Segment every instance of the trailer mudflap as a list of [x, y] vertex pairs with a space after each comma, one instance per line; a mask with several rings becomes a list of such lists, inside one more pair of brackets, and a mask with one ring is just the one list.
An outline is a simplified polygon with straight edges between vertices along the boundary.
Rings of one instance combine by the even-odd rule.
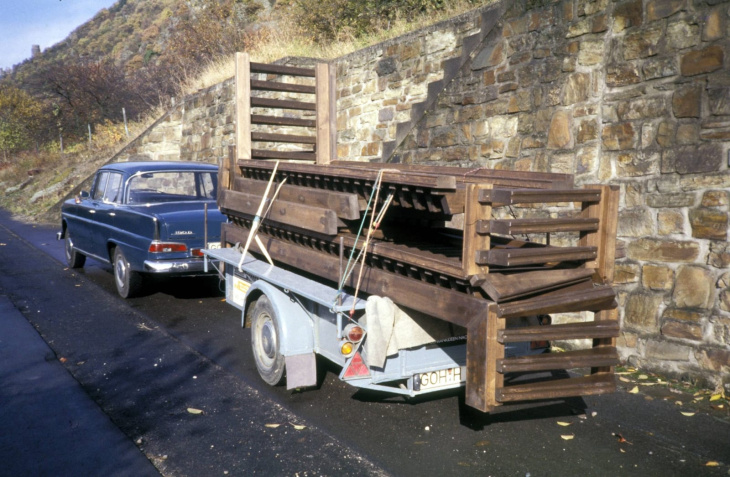
[[316, 357], [314, 352], [296, 355], [285, 356], [286, 374], [286, 385], [288, 390], [305, 387], [315, 386], [317, 383]]

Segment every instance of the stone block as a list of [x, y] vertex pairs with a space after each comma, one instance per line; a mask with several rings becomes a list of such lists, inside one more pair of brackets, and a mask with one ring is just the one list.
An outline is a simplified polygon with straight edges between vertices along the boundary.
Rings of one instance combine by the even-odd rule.
[[615, 161], [616, 165], [616, 176], [621, 177], [635, 177], [658, 174], [659, 170], [660, 158], [659, 153], [652, 153], [640, 151], [618, 154]]
[[672, 107], [675, 117], [680, 118], [685, 118], [687, 117], [696, 118], [700, 117], [701, 110], [702, 90], [703, 89], [702, 85], [691, 85], [676, 89], [672, 97]]
[[494, 45], [489, 45], [479, 52], [472, 63], [472, 70], [478, 70], [499, 65], [504, 61], [504, 43], [501, 41]]
[[624, 209], [620, 210], [619, 214], [617, 232], [619, 236], [626, 237], [639, 237], [653, 235], [654, 223], [651, 211], [643, 207], [635, 207], [637, 208]]
[[706, 16], [704, 26], [702, 33], [702, 40], [709, 42], [723, 38], [725, 35], [725, 28], [727, 16], [723, 10], [719, 8], [713, 10]]
[[619, 62], [621, 63], [607, 65], [605, 82], [608, 87], [622, 87], [636, 84], [641, 82], [641, 75], [639, 67], [635, 62]]
[[647, 238], [643, 238], [632, 242], [628, 244], [627, 255], [629, 259], [641, 261], [668, 262], [694, 262], [699, 256], [700, 249], [698, 244], [692, 241], [670, 240]]
[[719, 301], [720, 305], [720, 309], [726, 312], [730, 312], [730, 290], [722, 290], [724, 291], [720, 292]]
[[632, 349], [636, 349], [638, 342], [638, 335], [631, 333], [627, 331], [622, 331], [620, 336], [617, 339], [617, 347], [627, 349], [625, 348]]
[[692, 348], [675, 343], [662, 340], [662, 341], [649, 340], [646, 344], [646, 358], [649, 359], [671, 361], [688, 361], [690, 357], [690, 353]]
[[708, 102], [710, 111], [713, 115], [719, 116], [726, 115], [730, 115], [730, 86], [724, 87], [709, 88], [707, 91]]
[[600, 64], [603, 61], [605, 53], [605, 44], [603, 40], [585, 40], [580, 43], [580, 48], [578, 54], [578, 63], [583, 66], [588, 66]]
[[730, 268], [730, 243], [712, 242], [710, 244], [710, 252], [707, 260], [707, 264], [719, 269]]
[[686, 0], [649, 0], [646, 4], [646, 14], [648, 22], [666, 18], [676, 13], [685, 8]]
[[680, 321], [693, 322], [698, 323], [704, 318], [704, 314], [698, 311], [670, 307], [664, 310], [662, 315], [662, 319], [670, 319]]
[[679, 71], [677, 64], [674, 58], [651, 58], [646, 60], [642, 66], [642, 70], [645, 80], [647, 80], [670, 77], [677, 75]]
[[685, 207], [689, 207], [695, 204], [696, 197], [694, 193], [676, 193], [672, 194], [653, 194], [646, 196], [647, 205], [656, 208], [668, 207], [672, 208]]
[[663, 121], [658, 125], [656, 140], [659, 145], [665, 148], [671, 147], [674, 143], [675, 131], [675, 124], [670, 121]]
[[674, 209], [670, 209], [668, 210], [660, 210], [657, 214], [657, 231], [659, 235], [668, 235], [683, 234], [684, 232], [685, 220], [682, 212]]
[[730, 373], [730, 351], [723, 349], [700, 349], [695, 352], [696, 358], [701, 367], [722, 373]]
[[714, 304], [714, 281], [712, 275], [707, 269], [697, 266], [691, 266], [687, 265], [680, 268], [677, 274], [672, 298], [675, 305], [680, 308], [693, 308], [710, 309]]
[[548, 149], [562, 149], [570, 146], [572, 141], [571, 127], [572, 119], [572, 114], [568, 111], [556, 111], [551, 120], [548, 135], [548, 140], [547, 145]]
[[633, 0], [617, 4], [613, 11], [613, 33], [619, 33], [628, 28], [638, 26], [642, 24], [643, 9], [642, 0]]
[[[714, 172], [718, 171], [722, 165], [723, 153], [722, 148], [720, 144], [704, 144], [699, 146], [688, 146], [680, 147], [673, 151], [673, 154], [665, 155], [665, 158], [673, 162], [672, 169], [680, 174], [692, 174]], [[662, 167], [664, 171], [664, 163]]]
[[576, 152], [576, 165], [575, 174], [585, 174], [592, 173], [597, 169], [600, 156], [600, 151], [597, 145], [582, 147]]
[[576, 73], [568, 76], [563, 92], [562, 101], [562, 105], [570, 105], [586, 101], [588, 100], [591, 94], [591, 87], [592, 83], [591, 78], [591, 74], [587, 73]]
[[598, 130], [599, 126], [596, 119], [587, 119], [579, 122], [576, 140], [578, 144], [584, 144], [584, 143], [596, 140], [599, 138]]
[[663, 33], [661, 24], [653, 27], [639, 30], [626, 35], [623, 42], [623, 59], [628, 61], [657, 55], [659, 52], [660, 41]]
[[639, 265], [637, 263], [629, 262], [619, 262], [615, 264], [614, 273], [614, 278], [613, 283], [617, 285], [636, 283], [639, 281], [640, 269]]
[[720, 210], [707, 208], [698, 208], [689, 210], [689, 219], [692, 230], [692, 237], [713, 240], [726, 241], [728, 236], [728, 213]]
[[700, 29], [698, 24], [685, 21], [676, 21], [667, 25], [667, 40], [668, 46], [676, 50], [680, 50], [695, 46], [700, 43]]
[[692, 323], [669, 321], [664, 321], [661, 326], [661, 335], [669, 337], [697, 341], [702, 341], [703, 337], [703, 330], [701, 325]]
[[689, 124], [680, 124], [677, 129], [676, 138], [677, 144], [682, 145], [686, 145], [695, 144], [699, 142], [700, 138], [700, 130], [699, 125], [691, 123]]
[[669, 267], [658, 265], [647, 264], [642, 267], [642, 286], [647, 289], [656, 290], [671, 290], [674, 285], [674, 271]]
[[710, 335], [712, 340], [718, 344], [730, 347], [730, 318], [717, 316], [710, 319], [710, 328], [711, 330]]
[[722, 47], [718, 45], [711, 45], [701, 50], [689, 52], [683, 55], [680, 61], [680, 70], [683, 76], [693, 76], [718, 70], [722, 68], [724, 64], [724, 52]]
[[726, 288], [730, 289], [730, 271], [728, 271], [723, 274], [720, 277], [717, 282], [717, 288]]
[[617, 112], [620, 120], [624, 121], [642, 119], [664, 117], [668, 116], [668, 108], [667, 103], [663, 97], [656, 97], [646, 98], [642, 98], [625, 101], [620, 102], [617, 107]]
[[636, 148], [637, 139], [637, 135], [632, 124], [628, 122], [623, 123], [615, 124], [609, 124], [604, 127], [602, 133], [602, 139], [604, 147], [608, 150], [624, 150]]
[[624, 310], [624, 325], [630, 328], [640, 328], [649, 331], [657, 331], [659, 310], [663, 300], [661, 295], [640, 291], [632, 293], [628, 296]]

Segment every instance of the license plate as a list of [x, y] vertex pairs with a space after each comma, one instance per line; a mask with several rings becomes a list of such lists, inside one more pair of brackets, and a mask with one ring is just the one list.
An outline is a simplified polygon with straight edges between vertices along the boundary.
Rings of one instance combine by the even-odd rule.
[[229, 298], [232, 302], [240, 307], [243, 307], [246, 295], [251, 285], [251, 283], [244, 280], [236, 276], [233, 276], [231, 286], [231, 295]]
[[216, 249], [220, 249], [221, 247], [221, 243], [219, 242], [208, 242], [207, 245], [207, 249], [212, 249], [210, 250]]
[[417, 374], [415, 377], [420, 384], [420, 390], [429, 390], [450, 387], [454, 387], [466, 381], [466, 367], [455, 367], [447, 369]]

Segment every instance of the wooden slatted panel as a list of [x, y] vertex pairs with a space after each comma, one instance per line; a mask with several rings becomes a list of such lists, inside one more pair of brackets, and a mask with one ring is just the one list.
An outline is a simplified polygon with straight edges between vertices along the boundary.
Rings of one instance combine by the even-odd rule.
[[620, 330], [618, 322], [611, 320], [598, 320], [585, 322], [555, 324], [553, 325], [510, 328], [501, 331], [498, 336], [499, 343], [521, 342], [545, 340], [566, 340], [596, 338], [605, 338], [618, 337]]
[[530, 400], [592, 395], [596, 395], [615, 392], [616, 386], [614, 374], [600, 373], [584, 377], [564, 379], [544, 382], [509, 386], [496, 390], [496, 400], [501, 403]]
[[587, 349], [554, 353], [545, 353], [534, 355], [505, 358], [497, 361], [497, 371], [501, 373], [522, 372], [531, 372], [603, 366], [612, 366], [620, 363], [618, 353], [615, 348], [591, 348]]
[[481, 287], [491, 298], [498, 303], [560, 288], [590, 279], [593, 273], [590, 269], [579, 268], [572, 269], [542, 270], [508, 274], [494, 273], [473, 276], [470, 281], [472, 285]]

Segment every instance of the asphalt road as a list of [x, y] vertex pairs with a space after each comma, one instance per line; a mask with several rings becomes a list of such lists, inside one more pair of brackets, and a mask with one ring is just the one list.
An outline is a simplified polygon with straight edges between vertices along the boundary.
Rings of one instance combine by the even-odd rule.
[[[119, 299], [114, 288], [110, 267], [89, 259], [82, 272], [65, 268], [62, 243], [56, 241], [54, 226], [33, 226], [13, 221], [0, 211], [0, 294], [6, 295], [38, 331], [96, 404], [147, 456], [163, 475], [517, 475], [521, 476], [564, 475], [730, 475], [730, 423], [701, 413], [689, 418], [682, 416], [674, 403], [622, 392], [604, 396], [507, 407], [486, 416], [463, 405], [463, 392], [449, 392], [431, 399], [412, 401], [360, 391], [337, 380], [336, 372], [324, 364], [320, 387], [298, 393], [266, 386], [258, 377], [250, 350], [250, 333], [240, 328], [240, 312], [224, 302], [217, 280], [178, 279], [154, 283], [147, 296], [128, 300]], [[707, 461], [718, 461], [719, 467], [706, 467]], [[202, 410], [202, 414], [191, 414], [187, 408]]]

